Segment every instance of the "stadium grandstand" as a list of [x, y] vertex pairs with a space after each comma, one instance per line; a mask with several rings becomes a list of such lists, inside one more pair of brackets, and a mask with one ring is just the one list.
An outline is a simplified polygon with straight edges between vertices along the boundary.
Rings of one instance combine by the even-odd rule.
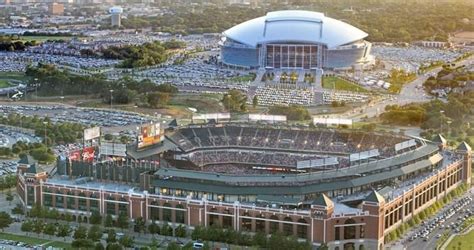
[[315, 246], [327, 245], [329, 249], [384, 249], [384, 237], [399, 226], [460, 186], [471, 182], [472, 150], [468, 144], [462, 143], [455, 149], [448, 149], [444, 138], [440, 135], [432, 141], [395, 134], [342, 129], [296, 127], [281, 123], [271, 125], [255, 123], [214, 123], [196, 124], [168, 129], [160, 142], [141, 149], [130, 144], [124, 157], [102, 155], [89, 162], [58, 159], [57, 173], [51, 177], [28, 158], [20, 160], [17, 190], [23, 205], [30, 208], [35, 204], [88, 219], [95, 210], [104, 216], [110, 214], [115, 218], [123, 212], [133, 219], [141, 217], [146, 220], [185, 226], [191, 230], [198, 226], [216, 226], [246, 232], [281, 233], [309, 241]]

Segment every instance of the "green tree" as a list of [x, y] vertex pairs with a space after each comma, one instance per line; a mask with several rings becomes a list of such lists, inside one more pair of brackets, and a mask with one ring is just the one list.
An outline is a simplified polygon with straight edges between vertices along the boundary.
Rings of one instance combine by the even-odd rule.
[[23, 222], [21, 226], [21, 231], [25, 232], [29, 233], [27, 232], [31, 232], [33, 231], [33, 227], [34, 225], [33, 221], [29, 220], [27, 220]]
[[107, 250], [122, 250], [123, 248], [120, 244], [116, 243], [108, 243], [106, 249]]
[[102, 231], [101, 227], [97, 225], [94, 225], [90, 227], [87, 234], [87, 238], [95, 242], [100, 240], [102, 236]]
[[247, 111], [246, 104], [247, 100], [247, 96], [242, 92], [238, 90], [234, 89], [233, 89], [228, 92], [228, 93], [224, 95], [223, 99], [221, 100], [226, 110], [233, 112], [243, 112]]
[[16, 204], [16, 205], [12, 210], [12, 214], [18, 214], [23, 215], [24, 213], [23, 209], [21, 205], [22, 204]]
[[90, 221], [90, 224], [97, 225], [101, 224], [102, 222], [102, 217], [98, 211], [92, 211], [89, 221]]
[[265, 234], [261, 232], [257, 232], [254, 236], [252, 240], [253, 241], [252, 244], [261, 248], [266, 248], [267, 242], [267, 238]]
[[175, 236], [178, 237], [182, 237], [182, 238], [186, 237], [187, 234], [186, 229], [183, 225], [179, 225], [179, 226], [175, 228]]
[[256, 94], [253, 98], [252, 102], [253, 108], [256, 108], [258, 105], [258, 98]]
[[140, 233], [143, 231], [145, 231], [146, 228], [144, 219], [142, 217], [138, 217], [140, 218], [135, 219], [134, 224], [134, 231]]
[[80, 239], [86, 239], [87, 237], [87, 228], [83, 226], [80, 226], [74, 231], [73, 238], [77, 240]]
[[88, 239], [75, 239], [71, 244], [73, 248], [78, 249], [90, 249], [95, 247], [94, 242]]
[[41, 220], [35, 220], [33, 224], [33, 230], [35, 233], [39, 235], [41, 233], [42, 233], [44, 226], [44, 222]]
[[114, 223], [112, 216], [109, 214], [107, 214], [105, 220], [104, 224], [106, 228], [107, 227], [112, 227]]
[[2, 231], [3, 233], [4, 228], [5, 228], [9, 227], [12, 222], [13, 224], [13, 220], [9, 214], [5, 212], [0, 212], [0, 228]]
[[119, 242], [123, 247], [128, 248], [132, 247], [134, 243], [134, 239], [127, 235], [124, 236], [119, 239]]
[[180, 250], [181, 248], [176, 242], [172, 242], [170, 243], [169, 243], [166, 249], [169, 250]]
[[165, 92], [152, 92], [147, 95], [147, 102], [150, 106], [154, 108], [158, 108], [166, 106], [170, 100], [170, 94]]
[[123, 230], [124, 229], [128, 228], [129, 224], [129, 219], [128, 215], [124, 213], [120, 213], [117, 219], [117, 226]]
[[173, 234], [173, 230], [171, 226], [168, 223], [164, 223], [161, 228], [160, 230], [160, 234], [166, 236], [172, 236]]
[[108, 231], [106, 241], [108, 244], [111, 243], [117, 242], [115, 230], [111, 229], [109, 230]]
[[63, 237], [64, 241], [66, 240], [66, 236], [67, 237], [70, 235], [71, 231], [71, 229], [69, 225], [67, 224], [60, 224], [57, 229], [56, 237]]
[[153, 223], [149, 224], [148, 228], [148, 232], [152, 234], [158, 234], [160, 233], [160, 229], [159, 224], [158, 226], [155, 222], [151, 222]]
[[101, 242], [97, 242], [94, 247], [94, 250], [105, 250], [105, 249], [102, 243]]
[[12, 201], [13, 201], [14, 197], [11, 192], [11, 190], [8, 190], [6, 194], [6, 199], [9, 203], [10, 206]]
[[55, 224], [51, 223], [47, 223], [45, 226], [43, 231], [45, 235], [46, 234], [50, 236], [50, 238], [56, 234], [56, 232], [57, 228]]

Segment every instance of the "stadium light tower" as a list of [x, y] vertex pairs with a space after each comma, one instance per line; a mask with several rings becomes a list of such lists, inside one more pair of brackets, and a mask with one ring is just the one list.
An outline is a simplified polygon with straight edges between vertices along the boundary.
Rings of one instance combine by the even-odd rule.
[[121, 25], [121, 16], [123, 12], [123, 8], [119, 6], [114, 6], [109, 9], [109, 14], [111, 14], [111, 26], [116, 27], [120, 27]]

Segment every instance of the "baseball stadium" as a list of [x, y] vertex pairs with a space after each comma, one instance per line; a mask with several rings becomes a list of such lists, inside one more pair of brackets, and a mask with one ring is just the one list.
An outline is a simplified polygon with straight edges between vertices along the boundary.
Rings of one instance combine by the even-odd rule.
[[347, 23], [325, 16], [323, 13], [297, 10], [280, 11], [270, 12], [263, 16], [239, 24], [223, 32], [221, 44], [221, 60], [224, 65], [253, 69], [259, 68], [272, 69], [299, 69], [304, 70], [349, 68], [357, 64], [365, 63], [371, 60], [370, 52], [371, 44], [363, 39], [369, 35], [361, 30]]
[[74, 160], [60, 158], [54, 171], [47, 173], [27, 156], [20, 161], [17, 190], [25, 207], [30, 208], [35, 204], [56, 209], [60, 212], [88, 218], [94, 211], [115, 217], [124, 212], [132, 219], [141, 217], [147, 220], [186, 226], [190, 231], [198, 226], [213, 226], [251, 233], [260, 232], [268, 234], [278, 232], [311, 242], [316, 247], [325, 244], [330, 249], [383, 249], [386, 235], [458, 187], [471, 181], [471, 148], [464, 142], [454, 148], [448, 148], [446, 141], [441, 134], [432, 140], [404, 136], [392, 133], [368, 132], [351, 129], [320, 127], [309, 128], [280, 124], [217, 122], [180, 126], [174, 121], [164, 130], [157, 128], [143, 129], [146, 133], [139, 135], [136, 144], [106, 149], [101, 144], [96, 148], [94, 159], [85, 161], [78, 157]]

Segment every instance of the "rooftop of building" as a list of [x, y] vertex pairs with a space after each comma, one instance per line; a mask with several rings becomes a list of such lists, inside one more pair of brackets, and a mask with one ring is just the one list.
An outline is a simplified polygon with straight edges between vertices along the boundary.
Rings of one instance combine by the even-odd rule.
[[332, 18], [326, 17], [323, 13], [317, 12], [297, 10], [284, 10], [278, 11], [270, 12], [263, 16], [239, 24], [223, 32], [225, 36], [235, 41], [254, 47], [261, 43], [282, 42], [318, 43], [325, 44], [330, 48], [332, 48], [361, 40], [369, 35], [365, 32], [349, 24]]
[[50, 184], [57, 186], [77, 187], [78, 188], [100, 190], [112, 192], [127, 193], [131, 193], [142, 194], [138, 187], [126, 184], [107, 182], [93, 180], [87, 177], [81, 178], [71, 179], [67, 176], [54, 176], [54, 177], [47, 179], [45, 183]]

